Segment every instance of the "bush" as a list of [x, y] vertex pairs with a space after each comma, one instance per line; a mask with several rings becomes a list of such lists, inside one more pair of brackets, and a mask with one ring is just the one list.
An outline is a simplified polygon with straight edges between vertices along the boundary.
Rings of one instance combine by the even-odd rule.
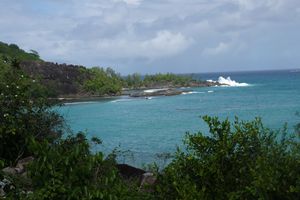
[[24, 60], [32, 60], [36, 61], [41, 60], [37, 52], [33, 50], [30, 51], [30, 53], [26, 52], [18, 47], [16, 44], [8, 44], [1, 42], [0, 43], [0, 59], [1, 61], [1, 56], [12, 58], [16, 58], [23, 61]]
[[7, 165], [12, 165], [21, 157], [29, 155], [30, 153], [28, 149], [28, 138], [33, 137], [39, 140], [46, 139], [50, 141], [53, 141], [61, 135], [61, 127], [63, 127], [63, 120], [59, 115], [51, 110], [52, 104], [48, 102], [46, 90], [35, 80], [33, 80], [28, 77], [19, 69], [17, 60], [13, 60], [5, 63], [0, 63], [0, 142], [0, 159]]
[[29, 174], [31, 178], [33, 192], [30, 194], [22, 197], [29, 199], [36, 199], [40, 200], [45, 199], [113, 199], [119, 199], [123, 196], [125, 200], [138, 195], [137, 191], [130, 189], [121, 179], [115, 167], [115, 160], [113, 154], [105, 158], [101, 152], [91, 155], [89, 142], [84, 135], [81, 133], [74, 136], [69, 136], [65, 139], [61, 139], [54, 144], [52, 144], [46, 141], [41, 142], [31, 141], [31, 149], [36, 158], [29, 168]]
[[237, 119], [232, 125], [228, 120], [221, 122], [217, 118], [203, 117], [209, 127], [210, 135], [203, 134], [202, 132], [195, 134], [187, 134], [185, 142], [186, 146], [186, 151], [178, 150], [175, 158], [159, 178], [159, 183], [156, 189], [157, 198], [160, 199], [297, 199], [300, 194], [300, 154], [299, 137], [287, 136], [286, 131], [276, 132], [270, 130], [263, 127], [259, 118], [251, 122], [242, 122]]
[[[14, 166], [18, 159], [28, 156], [34, 156], [35, 160], [26, 169], [25, 175], [17, 175], [1, 174], [0, 181], [4, 178], [9, 179], [17, 187], [8, 191], [5, 197], [8, 199], [117, 199], [125, 199], [142, 198], [142, 194], [138, 192], [138, 188], [135, 182], [125, 183], [120, 177], [116, 168], [115, 158], [113, 154], [105, 158], [101, 152], [94, 154], [90, 153], [90, 143], [82, 133], [75, 136], [68, 136], [64, 139], [60, 136], [65, 132], [63, 118], [52, 109], [53, 104], [49, 102], [48, 96], [44, 88], [36, 81], [26, 76], [18, 67], [18, 62], [15, 60], [7, 62], [0, 63], [0, 121], [0, 169], [8, 165]], [[92, 141], [99, 144], [101, 140], [94, 138]]]
[[110, 67], [105, 70], [102, 68], [93, 67], [95, 68], [93, 68], [88, 71], [92, 74], [92, 78], [84, 83], [84, 90], [92, 94], [101, 96], [106, 95], [113, 95], [120, 94], [122, 89], [122, 81], [119, 75], [114, 72]]

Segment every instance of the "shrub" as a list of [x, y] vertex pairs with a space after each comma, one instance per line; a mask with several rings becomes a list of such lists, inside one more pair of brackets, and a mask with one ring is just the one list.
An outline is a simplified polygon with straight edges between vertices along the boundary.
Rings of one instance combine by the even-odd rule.
[[114, 72], [110, 67], [105, 70], [102, 68], [100, 68], [95, 67], [91, 69], [88, 71], [92, 74], [92, 78], [84, 83], [84, 90], [92, 94], [101, 96], [106, 95], [111, 95], [120, 94], [122, 89], [122, 82], [120, 76]]
[[33, 80], [26, 76], [18, 67], [18, 62], [16, 61], [5, 63], [0, 63], [0, 141], [0, 159], [5, 162], [6, 166], [8, 164], [12, 165], [21, 157], [29, 155], [28, 144], [28, 138], [33, 137], [38, 140], [47, 139], [50, 141], [54, 141], [61, 133], [61, 127], [63, 127], [63, 121], [61, 117], [50, 109], [52, 105], [48, 100], [46, 90], [35, 80]]
[[[31, 193], [22, 192], [23, 185], [18, 185], [16, 190], [8, 195], [13, 198], [45, 200], [60, 199], [62, 200], [69, 199], [79, 200], [84, 199], [141, 199], [146, 196], [138, 192], [138, 188], [134, 183], [125, 183], [119, 174], [116, 167], [115, 156], [112, 154], [106, 157], [100, 152], [93, 155], [90, 151], [90, 145], [84, 134], [80, 133], [75, 136], [69, 136], [65, 139], [60, 139], [54, 143], [49, 143], [46, 139], [42, 142], [36, 142], [32, 137], [30, 148], [36, 158], [28, 167], [29, 176], [31, 179]], [[99, 143], [100, 140], [93, 139], [93, 143]]]
[[256, 119], [251, 122], [242, 122], [237, 119], [232, 125], [228, 120], [221, 122], [218, 118], [204, 117], [205, 122], [209, 125], [210, 136], [200, 132], [196, 134], [187, 134], [185, 142], [186, 146], [186, 151], [178, 150], [175, 158], [159, 178], [159, 183], [156, 189], [157, 198], [160, 199], [297, 199], [300, 194], [300, 154], [299, 137], [288, 136], [286, 131], [276, 132], [270, 130], [263, 127], [260, 119]]

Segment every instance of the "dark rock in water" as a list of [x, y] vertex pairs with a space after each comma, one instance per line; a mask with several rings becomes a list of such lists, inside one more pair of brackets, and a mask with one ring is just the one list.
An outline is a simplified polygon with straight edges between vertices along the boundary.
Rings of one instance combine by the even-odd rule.
[[136, 91], [130, 94], [131, 97], [142, 97], [159, 96], [168, 96], [179, 95], [183, 93], [183, 91], [176, 89], [171, 88], [168, 88], [164, 89], [158, 89], [148, 90]]
[[127, 179], [135, 178], [139, 178], [142, 177], [143, 174], [147, 172], [141, 169], [130, 166], [126, 164], [117, 164], [117, 170], [118, 168], [120, 175], [121, 173], [121, 176]]

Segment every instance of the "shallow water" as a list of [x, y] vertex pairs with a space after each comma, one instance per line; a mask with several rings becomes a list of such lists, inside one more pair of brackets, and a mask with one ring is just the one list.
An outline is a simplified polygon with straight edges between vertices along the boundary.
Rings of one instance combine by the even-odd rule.
[[150, 99], [140, 98], [131, 98], [125, 97], [97, 102], [85, 102], [69, 104], [59, 108], [59, 112], [63, 114], [74, 131], [87, 131], [88, 136], [99, 136], [103, 141], [103, 145], [94, 150], [102, 150], [109, 152], [119, 145], [122, 150], [130, 150], [133, 157], [127, 155], [120, 158], [120, 162], [125, 162], [133, 165], [140, 166], [144, 163], [150, 163], [157, 159], [155, 154], [165, 152], [174, 152], [177, 145], [181, 145], [186, 132], [207, 131], [207, 127], [203, 122], [200, 117], [205, 115], [218, 116], [224, 120], [228, 116], [231, 120], [236, 116], [244, 120], [250, 120], [260, 116], [266, 126], [275, 129], [282, 128], [285, 122], [288, 122], [288, 127], [292, 130], [294, 125], [300, 121], [300, 117], [296, 117], [295, 113], [300, 110], [300, 73], [289, 71], [271, 71], [267, 72], [222, 73], [206, 74], [193, 74], [197, 78], [217, 80], [219, 76], [225, 77], [230, 76], [232, 80], [241, 83], [246, 83], [250, 86], [240, 87], [221, 87], [199, 88], [188, 88], [194, 92], [188, 92], [182, 95], [167, 97], [154, 97]]

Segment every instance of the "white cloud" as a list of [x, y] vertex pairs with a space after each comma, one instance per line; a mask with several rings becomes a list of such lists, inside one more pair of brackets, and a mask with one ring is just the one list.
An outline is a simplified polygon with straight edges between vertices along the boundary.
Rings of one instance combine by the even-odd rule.
[[230, 48], [230, 44], [222, 42], [220, 42], [217, 46], [212, 48], [208, 48], [204, 49], [202, 54], [205, 55], [216, 55], [227, 52]]
[[133, 5], [137, 6], [141, 4], [142, 0], [114, 0], [112, 1], [119, 2], [123, 2], [129, 5]]
[[[237, 61], [232, 55], [242, 59], [250, 55], [255, 58], [257, 54], [269, 54], [268, 58], [277, 57], [280, 52], [288, 49], [291, 55], [296, 55], [299, 49], [295, 41], [300, 33], [300, 0], [294, 0], [164, 0], [104, 0], [100, 1], [90, 0], [67, 0], [63, 1], [55, 0], [29, 0], [25, 1], [13, 0], [0, 0], [0, 30], [1, 34], [0, 41], [16, 43], [27, 50], [36, 49], [45, 60], [74, 62], [86, 65], [101, 65], [105, 60], [107, 64], [112, 61], [118, 66], [122, 66], [129, 62], [146, 70], [144, 61], [151, 61], [152, 65], [165, 66], [170, 62], [175, 67], [179, 67], [187, 62], [201, 63], [205, 64], [215, 56], [226, 55], [226, 59]], [[271, 47], [269, 51], [259, 52], [263, 48], [276, 46], [279, 40], [282, 45], [276, 53]], [[241, 50], [249, 51], [241, 53]], [[262, 47], [258, 50], [256, 46]], [[135, 60], [142, 60], [140, 63]]]
[[124, 2], [130, 5], [139, 5], [141, 2], [141, 0], [123, 0]]
[[110, 39], [99, 40], [96, 47], [97, 51], [102, 55], [113, 58], [139, 58], [156, 59], [162, 57], [175, 55], [185, 50], [190, 45], [192, 41], [180, 33], [173, 33], [169, 31], [163, 30], [165, 31], [158, 31], [154, 37], [143, 40], [127, 40], [122, 38], [114, 39], [108, 40]]

